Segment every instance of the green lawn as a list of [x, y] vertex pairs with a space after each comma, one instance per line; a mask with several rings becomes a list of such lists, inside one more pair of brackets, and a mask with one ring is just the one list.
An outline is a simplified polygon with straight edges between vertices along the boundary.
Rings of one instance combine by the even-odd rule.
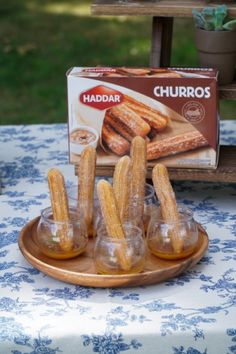
[[[150, 39], [151, 33], [151, 19], [146, 17], [91, 17], [90, 12], [90, 1], [86, 0], [9, 0], [0, 5], [0, 105], [0, 124], [43, 123], [66, 122], [67, 118], [66, 107], [66, 71], [73, 66], [114, 65], [147, 66], [149, 62]], [[192, 66], [197, 65], [196, 56], [193, 40], [193, 26], [191, 20], [181, 19], [175, 22], [172, 61], [171, 65]], [[221, 114], [223, 119], [236, 119], [236, 102], [224, 101], [221, 105]]]

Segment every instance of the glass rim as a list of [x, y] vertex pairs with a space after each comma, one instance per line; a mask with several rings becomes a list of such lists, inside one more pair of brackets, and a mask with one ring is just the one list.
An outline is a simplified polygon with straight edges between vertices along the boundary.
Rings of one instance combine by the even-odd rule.
[[[123, 227], [125, 226], [137, 231], [136, 232], [135, 236], [131, 235], [125, 235], [125, 238], [116, 238], [109, 235], [108, 234], [106, 227], [104, 223], [100, 226], [99, 226], [97, 230], [97, 234], [98, 238], [100, 238], [108, 240], [108, 239], [118, 243], [120, 242], [129, 241], [138, 234], [142, 237], [142, 232], [141, 228], [128, 222], [124, 224]], [[100, 234], [103, 233], [102, 235]]]
[[150, 198], [155, 197], [155, 190], [153, 185], [149, 183], [145, 183], [145, 192], [146, 195], [146, 190], [147, 188], [149, 191], [147, 195], [146, 196], [145, 194], [144, 201], [145, 200]]
[[[78, 180], [78, 184], [76, 185], [74, 184], [66, 188], [67, 190], [68, 199], [70, 199], [74, 201], [78, 201], [78, 193], [79, 181], [79, 177]], [[94, 185], [94, 199], [97, 200], [98, 198], [96, 188], [98, 182], [97, 177], [96, 177]], [[109, 176], [107, 180], [111, 183], [111, 179]]]
[[[77, 208], [73, 207], [69, 207], [69, 212], [70, 216], [73, 215], [72, 219], [71, 219], [68, 221], [56, 221], [52, 218], [50, 218], [53, 214], [52, 210], [52, 206], [44, 208], [41, 212], [41, 218], [45, 221], [50, 224], [59, 224], [57, 225], [69, 224], [73, 225], [74, 223], [81, 224], [81, 220], [77, 218], [79, 218], [79, 216]], [[76, 218], [73, 218], [75, 217], [76, 215]]]
[[[193, 220], [193, 211], [190, 209], [181, 204], [177, 204], [178, 210], [179, 213], [183, 215], [183, 219], [182, 220], [166, 222], [161, 215], [160, 210], [161, 212], [161, 207], [159, 206], [157, 206], [157, 215], [153, 214], [150, 222], [155, 224], [155, 225], [159, 224], [166, 225], [170, 225], [181, 224], [191, 220], [192, 218]], [[153, 220], [154, 218], [155, 220], [155, 221]], [[182, 209], [182, 213], [181, 211]]]

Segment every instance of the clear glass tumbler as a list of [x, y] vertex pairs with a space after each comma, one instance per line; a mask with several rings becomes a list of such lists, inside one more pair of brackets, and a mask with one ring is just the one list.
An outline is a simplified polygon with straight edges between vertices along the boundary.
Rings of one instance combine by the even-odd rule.
[[160, 258], [169, 259], [181, 259], [186, 257], [192, 254], [196, 249], [198, 242], [198, 229], [195, 221], [194, 220], [192, 211], [182, 206], [178, 206], [179, 216], [179, 221], [175, 222], [165, 222], [162, 217], [160, 208], [158, 208], [156, 212], [152, 214], [148, 229], [147, 236], [147, 245], [151, 253], [152, 253]]
[[113, 235], [108, 235], [105, 225], [101, 225], [101, 226], [98, 230], [94, 250], [94, 261], [97, 272], [101, 274], [109, 274], [113, 275], [122, 274], [138, 273], [142, 271], [144, 267], [146, 250], [145, 242], [142, 236], [142, 230], [131, 224], [127, 223], [123, 225], [125, 234], [125, 238], [119, 239], [112, 236]]
[[[157, 208], [157, 200], [154, 188], [151, 184], [146, 183], [145, 186], [145, 195], [144, 200], [140, 200], [140, 199], [134, 197], [130, 202], [129, 209], [129, 221], [135, 225], [143, 229], [145, 234], [146, 234], [151, 217], [153, 213]], [[143, 210], [143, 215], [142, 213]]]
[[[101, 213], [100, 211], [100, 207], [97, 194], [96, 191], [96, 187], [94, 190], [94, 199], [93, 214], [93, 218], [92, 225], [89, 227], [88, 232], [88, 236], [93, 237], [96, 235], [96, 230], [95, 226], [97, 222], [97, 219], [100, 218]], [[69, 205], [73, 206], [72, 207], [77, 209], [78, 215], [80, 215], [80, 218], [83, 218], [83, 214], [81, 206], [78, 205], [78, 186], [73, 186], [69, 188], [68, 187], [67, 194], [68, 192]]]
[[67, 259], [72, 258], [80, 254], [85, 251], [88, 241], [87, 230], [86, 226], [83, 221], [78, 218], [77, 210], [74, 208], [70, 208], [69, 212], [70, 214], [70, 222], [59, 222], [53, 220], [52, 210], [50, 207], [45, 209], [41, 213], [41, 217], [37, 229], [36, 241], [39, 248], [41, 252], [48, 256], [52, 258], [59, 259]]

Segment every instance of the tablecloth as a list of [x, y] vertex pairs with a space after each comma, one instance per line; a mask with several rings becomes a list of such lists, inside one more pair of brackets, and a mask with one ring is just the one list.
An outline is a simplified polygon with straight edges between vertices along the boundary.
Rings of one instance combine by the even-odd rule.
[[[76, 183], [73, 166], [68, 164], [67, 128], [65, 124], [43, 125], [0, 126], [0, 157], [2, 181], [2, 195], [0, 195], [0, 354], [10, 353], [19, 354], [89, 353], [114, 354], [122, 353], [177, 354], [236, 354], [236, 219], [235, 210], [236, 184], [192, 182], [175, 182], [174, 187], [179, 201], [194, 211], [195, 218], [206, 228], [209, 235], [209, 249], [197, 266], [178, 277], [157, 285], [121, 289], [97, 289], [68, 284], [49, 277], [34, 268], [25, 260], [18, 247], [17, 240], [21, 229], [28, 221], [37, 216], [43, 208], [49, 205], [49, 199], [46, 175], [48, 169], [56, 165], [63, 172], [68, 186]], [[221, 144], [236, 144], [236, 121], [221, 121]]]

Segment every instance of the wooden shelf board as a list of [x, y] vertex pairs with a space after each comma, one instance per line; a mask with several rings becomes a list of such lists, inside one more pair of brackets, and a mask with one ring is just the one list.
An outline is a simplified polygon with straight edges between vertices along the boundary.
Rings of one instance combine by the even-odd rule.
[[[219, 163], [217, 169], [202, 169], [168, 168], [171, 180], [184, 180], [218, 182], [227, 182], [236, 183], [236, 146], [221, 146], [220, 150]], [[110, 166], [97, 166], [96, 173], [97, 176], [113, 176], [114, 167]], [[147, 178], [151, 178], [151, 169], [148, 170]], [[77, 173], [77, 169], [75, 166], [75, 174]]]
[[[142, 0], [138, 1], [134, 0], [95, 0], [91, 6], [91, 11], [93, 15], [114, 15], [118, 16], [120, 15], [137, 16], [144, 15], [149, 16], [172, 17], [192, 17], [192, 8], [201, 9], [206, 6], [215, 6], [220, 5], [211, 1], [210, 5], [208, 2], [201, 0], [190, 1], [188, 0], [184, 1], [174, 0]], [[236, 17], [236, 4], [228, 4], [229, 14], [230, 17]]]
[[219, 97], [222, 99], [232, 100], [236, 100], [236, 80], [231, 84], [230, 84], [222, 86], [219, 87]]

